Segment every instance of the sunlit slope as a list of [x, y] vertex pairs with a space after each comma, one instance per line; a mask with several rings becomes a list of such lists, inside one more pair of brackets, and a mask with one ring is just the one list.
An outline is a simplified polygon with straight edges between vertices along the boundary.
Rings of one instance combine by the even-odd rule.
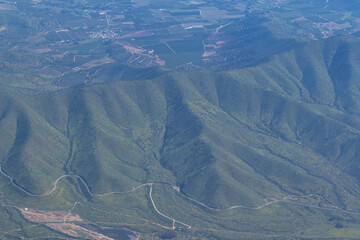
[[2, 166], [5, 172], [14, 178], [19, 185], [35, 193], [42, 193], [51, 188], [55, 179], [65, 174], [77, 174], [81, 176], [87, 181], [93, 192], [98, 193], [113, 191], [129, 190], [133, 186], [152, 178], [152, 174], [159, 174], [158, 180], [167, 180], [167, 173], [161, 173], [160, 163], [153, 160], [161, 146], [165, 108], [164, 99], [152, 82], [144, 83], [131, 83], [123, 82], [111, 84], [94, 86], [89, 88], [78, 88], [61, 91], [51, 94], [39, 94], [35, 96], [24, 96], [8, 97], [4, 96], [1, 125], [2, 129], [2, 139], [3, 157]]
[[45, 120], [35, 111], [19, 101], [17, 95], [10, 96], [2, 91], [1, 94], [1, 120], [0, 124], [1, 132], [1, 149], [2, 167], [17, 180], [16, 182], [32, 191], [39, 191], [48, 189], [50, 185], [47, 181], [52, 179], [56, 176], [63, 174], [62, 168], [66, 161], [69, 144], [63, 132]]
[[360, 195], [358, 164], [360, 133], [358, 86], [359, 82], [358, 40], [350, 38], [336, 38], [309, 44], [274, 57], [268, 62], [255, 67], [218, 73], [204, 71], [194, 72], [172, 72], [150, 80], [117, 81], [84, 87], [66, 89], [51, 93], [21, 94], [11, 91], [1, 92], [0, 115], [0, 132], [2, 168], [19, 185], [35, 193], [43, 193], [52, 188], [54, 180], [65, 174], [78, 174], [88, 183], [93, 193], [128, 190], [144, 182], [165, 182], [179, 186], [183, 194], [214, 207], [226, 207], [239, 204], [254, 206], [262, 205], [264, 198], [279, 197], [292, 194], [301, 195], [317, 193], [334, 204], [348, 208], [359, 208], [356, 200]]

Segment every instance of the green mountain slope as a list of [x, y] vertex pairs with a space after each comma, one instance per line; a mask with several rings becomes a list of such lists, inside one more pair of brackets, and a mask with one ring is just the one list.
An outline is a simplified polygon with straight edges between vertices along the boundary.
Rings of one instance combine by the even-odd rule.
[[[354, 212], [359, 212], [360, 180], [358, 157], [360, 153], [359, 88], [359, 39], [341, 37], [307, 44], [273, 57], [269, 61], [254, 67], [215, 73], [208, 71], [186, 72], [170, 72], [151, 79], [108, 82], [89, 86], [82, 86], [51, 92], [28, 92], [14, 88], [3, 88], [0, 95], [0, 153], [2, 170], [19, 186], [34, 194], [44, 194], [52, 188], [56, 179], [67, 174], [75, 174], [80, 177], [69, 180], [63, 189], [72, 189], [65, 199], [78, 199], [85, 196], [91, 205], [96, 203], [94, 194], [125, 191], [144, 183], [163, 183], [179, 187], [181, 199], [193, 207], [204, 208], [197, 201], [213, 208], [226, 208], [236, 205], [254, 207], [264, 205], [264, 199], [281, 199], [287, 196], [319, 196], [320, 201], [313, 204], [322, 207], [332, 205]], [[138, 198], [136, 202], [129, 201], [123, 205], [140, 204], [140, 216], [149, 216], [152, 206]], [[278, 216], [289, 210], [280, 204], [275, 212], [268, 213]], [[1, 178], [2, 184], [9, 183], [9, 178]], [[229, 223], [224, 229], [237, 229]], [[212, 214], [205, 211], [203, 220]], [[324, 216], [309, 213], [303, 214], [307, 216]], [[19, 192], [15, 187], [10, 185], [12, 191]], [[167, 211], [172, 213], [171, 207], [167, 204]], [[155, 187], [155, 192], [165, 191]], [[197, 221], [186, 216], [187, 221]], [[274, 231], [281, 228], [273, 225]], [[354, 215], [354, 220], [359, 221], [358, 216]], [[172, 201], [165, 197], [162, 201]]]

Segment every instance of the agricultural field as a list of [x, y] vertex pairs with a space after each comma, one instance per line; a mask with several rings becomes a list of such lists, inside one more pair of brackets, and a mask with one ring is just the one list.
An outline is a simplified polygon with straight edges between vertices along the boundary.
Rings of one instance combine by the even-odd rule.
[[[20, 1], [2, 1], [0, 23], [1, 44], [15, 54], [24, 52], [35, 54], [34, 58], [40, 59], [34, 67], [30, 79], [33, 84], [46, 85], [50, 88], [91, 83], [98, 72], [95, 68], [83, 68], [81, 65], [108, 58], [107, 65], [121, 64], [125, 67], [147, 68], [156, 67], [164, 70], [183, 69], [225, 69], [236, 66], [240, 67], [253, 64], [269, 56], [272, 52], [258, 53], [249, 46], [244, 46], [253, 41], [257, 45], [259, 41], [273, 42], [285, 45], [281, 41], [285, 39], [299, 42], [327, 38], [338, 35], [355, 33], [360, 27], [359, 13], [351, 9], [349, 5], [334, 1], [318, 1], [314, 4], [301, 1], [240, 1], [170, 1], [159, 0], [155, 1], [136, 0], [112, 1], [60, 1], [56, 0]], [[81, 67], [83, 73], [78, 81], [63, 83], [63, 78]], [[272, 50], [283, 52], [276, 43]], [[139, 49], [136, 51], [128, 51], [129, 47]], [[269, 33], [276, 33], [276, 37]]]

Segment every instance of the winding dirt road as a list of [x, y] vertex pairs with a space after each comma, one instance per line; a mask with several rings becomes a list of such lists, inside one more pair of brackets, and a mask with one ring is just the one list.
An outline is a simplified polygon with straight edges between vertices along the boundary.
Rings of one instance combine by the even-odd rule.
[[35, 194], [30, 192], [24, 188], [16, 184], [15, 180], [5, 172], [4, 171], [0, 163], [0, 173], [11, 181], [12, 185], [26, 194], [30, 196], [39, 197], [43, 197], [47, 196], [51, 194], [57, 189], [57, 185], [59, 181], [65, 178], [70, 177], [79, 179], [84, 185], [87, 191], [91, 196], [95, 197], [99, 197], [116, 194], [122, 194], [131, 193], [136, 191], [141, 188], [146, 186], [150, 186], [149, 196], [153, 207], [156, 212], [160, 215], [172, 221], [172, 228], [175, 229], [175, 224], [178, 223], [190, 229], [193, 228], [187, 224], [175, 219], [168, 216], [160, 212], [156, 206], [152, 196], [153, 185], [155, 184], [172, 186], [172, 188], [184, 198], [198, 205], [210, 210], [215, 211], [220, 211], [231, 210], [239, 208], [254, 210], [258, 210], [271, 205], [281, 203], [286, 203], [306, 207], [322, 210], [342, 213], [354, 215], [360, 215], [360, 212], [354, 212], [342, 209], [335, 206], [331, 207], [322, 207], [293, 201], [290, 197], [304, 197], [313, 195], [315, 194], [311, 194], [304, 196], [296, 196], [292, 195], [286, 196], [281, 199], [277, 199], [266, 203], [259, 206], [251, 206], [237, 205], [225, 208], [218, 208], [210, 207], [205, 204], [198, 201], [183, 194], [178, 187], [166, 182], [155, 182], [145, 183], [131, 189], [127, 191], [117, 191], [100, 194], [96, 194], [91, 191], [86, 181], [79, 175], [71, 174], [61, 176], [55, 180], [54, 184], [52, 189], [43, 194]]
[[171, 228], [175, 229], [175, 223], [178, 222], [178, 223], [183, 225], [189, 228], [190, 230], [191, 228], [191, 226], [180, 221], [174, 219], [165, 215], [158, 210], [153, 200], [152, 196], [152, 192], [153, 184], [150, 185], [150, 190], [149, 195], [150, 199], [155, 210], [158, 214], [172, 221], [173, 223], [173, 227]]
[[24, 188], [16, 184], [15, 180], [11, 177], [5, 172], [3, 170], [1, 164], [0, 166], [0, 173], [9, 179], [14, 187], [15, 187], [28, 195], [36, 197], [43, 197], [47, 196], [51, 194], [57, 189], [57, 185], [61, 179], [69, 177], [71, 177], [79, 179], [84, 185], [89, 194], [94, 197], [99, 197], [116, 194], [122, 194], [134, 192], [138, 189], [152, 184], [154, 183], [145, 183], [133, 188], [132, 190], [115, 192], [110, 192], [102, 194], [94, 194], [90, 189], [88, 185], [84, 179], [81, 176], [73, 174], [63, 175], [56, 179], [55, 181], [52, 189], [43, 194], [35, 194], [30, 192]]

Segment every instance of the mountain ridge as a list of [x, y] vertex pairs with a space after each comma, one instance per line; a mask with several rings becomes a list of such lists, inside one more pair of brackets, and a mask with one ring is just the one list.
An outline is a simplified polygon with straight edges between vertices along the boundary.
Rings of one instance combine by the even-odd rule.
[[[0, 117], [0, 129], [1, 165], [5, 172], [21, 187], [34, 194], [42, 194], [52, 188], [55, 180], [66, 174], [74, 174], [84, 180], [89, 191], [94, 194], [128, 191], [144, 183], [165, 182], [171, 187], [177, 187], [182, 195], [213, 208], [225, 209], [234, 206], [262, 206], [265, 200], [283, 199], [287, 196], [296, 196], [300, 204], [312, 204], [320, 207], [333, 205], [344, 210], [357, 212], [360, 208], [358, 201], [360, 194], [360, 176], [358, 172], [360, 133], [358, 89], [357, 57], [360, 41], [354, 37], [339, 37], [309, 43], [287, 52], [275, 56], [257, 66], [220, 72], [206, 71], [170, 71], [150, 79], [130, 80], [120, 80], [47, 92], [33, 91], [23, 95], [21, 88], [15, 91], [1, 90]], [[88, 194], [78, 177], [59, 183], [62, 190], [71, 189], [66, 198], [77, 199], [84, 195], [91, 205], [101, 201]], [[179, 215], [163, 202], [174, 196], [158, 186], [153, 188], [154, 194], [163, 194], [163, 199], [153, 199], [170, 217]], [[292, 207], [272, 207], [261, 209], [260, 213], [282, 214]], [[332, 218], [326, 213], [321, 213], [318, 218]], [[1, 183], [5, 184], [9, 179], [1, 177]], [[193, 201], [191, 207], [202, 208]], [[7, 190], [15, 195], [17, 189]], [[305, 201], [299, 196], [310, 196]], [[349, 49], [342, 54], [345, 45]]]

